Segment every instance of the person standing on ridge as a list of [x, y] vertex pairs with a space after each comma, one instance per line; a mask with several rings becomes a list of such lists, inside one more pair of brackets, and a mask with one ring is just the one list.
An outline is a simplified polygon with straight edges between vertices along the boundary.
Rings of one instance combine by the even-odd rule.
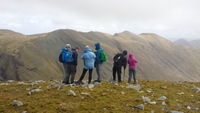
[[93, 81], [96, 82], [101, 83], [102, 81], [102, 65], [103, 63], [100, 59], [102, 50], [100, 46], [100, 43], [96, 43], [95, 46], [96, 54], [95, 52], [96, 56], [95, 63], [96, 71], [98, 78], [97, 76], [97, 80]]
[[116, 72], [118, 76], [118, 82], [121, 82], [121, 70], [123, 65], [124, 69], [124, 73], [127, 65], [127, 57], [126, 59], [127, 51], [125, 50], [121, 53], [119, 53], [114, 56], [113, 59], [114, 62], [112, 72], [113, 70], [113, 79], [114, 83], [116, 80]]
[[82, 80], [83, 80], [85, 75], [88, 70], [89, 70], [89, 73], [88, 84], [91, 84], [92, 76], [92, 72], [94, 67], [94, 63], [96, 56], [92, 51], [90, 47], [88, 46], [86, 46], [83, 53], [81, 57], [83, 59], [84, 63], [84, 65], [82, 73], [79, 79], [76, 83], [78, 84], [82, 84], [83, 83]]
[[129, 67], [129, 74], [128, 83], [130, 83], [132, 76], [133, 74], [134, 84], [136, 84], [136, 66], [137, 60], [131, 52], [129, 55], [128, 61]]
[[[71, 66], [72, 68], [71, 68], [73, 71], [72, 71], [73, 72], [71, 77], [71, 84], [73, 84], [74, 83], [74, 79], [76, 74], [77, 64], [78, 64], [78, 51], [79, 51], [79, 48], [78, 47], [72, 48], [73, 55], [72, 56], [74, 58], [74, 61], [69, 63], [69, 65], [73, 65]], [[74, 57], [73, 56], [74, 55]], [[73, 66], [74, 65], [74, 66]]]
[[[71, 46], [70, 44], [66, 44], [66, 49], [64, 48], [61, 49], [65, 52], [64, 53], [62, 56], [64, 60], [63, 65], [65, 72], [65, 76], [62, 83], [69, 84], [71, 83], [72, 84], [74, 83], [74, 79], [76, 72], [77, 61], [78, 55], [73, 48], [71, 52], [70, 48], [71, 50]], [[69, 82], [69, 79], [71, 75], [71, 82]]]

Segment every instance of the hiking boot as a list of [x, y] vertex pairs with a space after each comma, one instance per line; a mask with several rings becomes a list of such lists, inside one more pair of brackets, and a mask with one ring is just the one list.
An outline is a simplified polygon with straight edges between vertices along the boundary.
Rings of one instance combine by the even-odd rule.
[[62, 81], [64, 82], [61, 83], [65, 84], [69, 84], [69, 82]]
[[79, 81], [79, 80], [75, 83], [78, 85], [83, 85], [85, 83], [83, 81]]
[[101, 83], [101, 81], [99, 80], [94, 80], [94, 82]]
[[76, 82], [71, 82], [71, 84], [74, 84]]
[[82, 81], [80, 81], [80, 83], [81, 85], [86, 84]]
[[76, 81], [75, 84], [80, 85], [80, 81]]

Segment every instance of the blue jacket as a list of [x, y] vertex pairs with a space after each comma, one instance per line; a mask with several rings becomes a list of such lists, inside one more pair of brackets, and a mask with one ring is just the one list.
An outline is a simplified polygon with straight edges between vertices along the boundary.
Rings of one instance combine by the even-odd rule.
[[[68, 64], [69, 65], [73, 65], [77, 66], [77, 62], [78, 54], [72, 49], [71, 53], [72, 51], [72, 58], [75, 60], [72, 62], [66, 62], [66, 59], [63, 63], [64, 65]], [[62, 48], [63, 53], [64, 52], [68, 52], [69, 51], [65, 49], [67, 48]], [[62, 55], [62, 59], [66, 58], [64, 57], [66, 56]]]
[[100, 59], [100, 57], [102, 50], [100, 46], [100, 43], [95, 43], [97, 44], [94, 44], [96, 48], [95, 47], [96, 51], [95, 55], [96, 54], [95, 64], [102, 64], [103, 63]]
[[[64, 53], [67, 52], [66, 48], [62, 48], [62, 52]], [[65, 61], [62, 63], [65, 65], [68, 63]], [[62, 55], [62, 59], [65, 59], [65, 57], [66, 56]]]
[[94, 67], [94, 63], [96, 56], [92, 51], [90, 47], [85, 47], [84, 52], [81, 57], [84, 61], [84, 69], [93, 69]]

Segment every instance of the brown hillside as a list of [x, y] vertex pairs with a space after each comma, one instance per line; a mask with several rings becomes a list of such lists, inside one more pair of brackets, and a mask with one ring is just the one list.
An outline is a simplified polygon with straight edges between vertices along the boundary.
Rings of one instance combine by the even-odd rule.
[[[102, 47], [108, 55], [108, 60], [104, 63], [103, 72], [103, 79], [109, 79], [112, 75], [112, 65], [113, 63], [112, 58], [116, 53], [121, 52], [125, 49], [130, 53], [130, 52], [134, 54], [138, 61], [137, 68], [137, 75], [139, 79], [154, 80], [182, 81], [200, 81], [200, 61], [199, 63], [200, 55], [200, 49], [196, 49], [192, 48], [179, 46], [164, 38], [155, 34], [145, 33], [138, 35], [132, 33], [127, 31], [113, 35], [97, 32], [90, 32], [86, 33], [82, 32], [78, 32], [73, 30], [57, 30], [49, 33], [33, 35], [24, 35], [10, 31], [5, 32], [12, 32], [12, 33], [4, 35], [5, 30], [1, 30], [0, 33], [0, 80], [6, 80], [10, 79], [19, 80], [38, 80], [40, 79], [45, 80], [54, 79], [61, 80], [63, 77], [63, 69], [62, 64], [58, 61], [58, 57], [61, 51], [61, 48], [65, 46], [66, 43], [70, 43], [73, 47], [78, 46], [80, 49], [79, 54], [79, 58], [77, 71], [76, 78], [79, 78], [82, 71], [83, 63], [80, 57], [82, 53], [85, 46], [88, 45], [94, 50], [94, 45], [96, 42], [100, 42]], [[95, 69], [93, 72], [93, 80], [97, 77]], [[126, 71], [126, 76], [128, 76], [128, 68]]]

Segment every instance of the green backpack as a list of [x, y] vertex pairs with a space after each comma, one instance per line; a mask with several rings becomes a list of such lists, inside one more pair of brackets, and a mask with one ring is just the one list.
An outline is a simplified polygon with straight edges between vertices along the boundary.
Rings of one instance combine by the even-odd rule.
[[103, 50], [101, 52], [100, 59], [103, 63], [104, 62], [107, 60], [107, 56], [105, 52]]

